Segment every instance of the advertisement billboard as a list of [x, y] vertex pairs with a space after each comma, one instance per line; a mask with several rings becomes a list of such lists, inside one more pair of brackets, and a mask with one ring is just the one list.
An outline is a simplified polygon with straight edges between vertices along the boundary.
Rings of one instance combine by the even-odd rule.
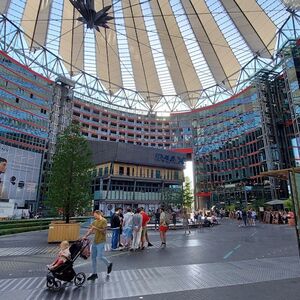
[[3, 202], [13, 199], [16, 204], [20, 207], [24, 206], [26, 200], [36, 201], [39, 178], [42, 156], [42, 154], [9, 146], [0, 143], [0, 200]]

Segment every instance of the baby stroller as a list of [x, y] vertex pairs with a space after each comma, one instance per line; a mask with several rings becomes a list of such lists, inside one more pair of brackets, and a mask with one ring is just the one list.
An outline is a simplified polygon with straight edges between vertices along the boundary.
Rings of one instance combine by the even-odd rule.
[[48, 271], [46, 284], [49, 289], [58, 291], [61, 287], [61, 281], [70, 282], [74, 279], [74, 284], [78, 287], [82, 286], [86, 280], [86, 275], [82, 272], [76, 273], [73, 268], [73, 264], [79, 256], [86, 259], [90, 256], [90, 243], [89, 239], [83, 239], [75, 242], [70, 246], [69, 250], [71, 255], [70, 259], [61, 265], [52, 270]]

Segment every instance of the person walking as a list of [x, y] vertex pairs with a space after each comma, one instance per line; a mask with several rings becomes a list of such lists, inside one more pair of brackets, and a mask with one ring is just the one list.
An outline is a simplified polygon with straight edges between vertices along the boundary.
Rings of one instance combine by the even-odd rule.
[[159, 228], [160, 220], [160, 211], [158, 208], [155, 214], [155, 229], [156, 231], [158, 226]]
[[247, 213], [246, 209], [243, 209], [242, 212], [242, 217], [244, 224], [245, 228], [247, 225]]
[[184, 209], [183, 214], [183, 225], [185, 232], [186, 235], [188, 231], [188, 234], [192, 233], [191, 232], [189, 228], [189, 214], [188, 214], [186, 209]]
[[120, 224], [119, 236], [119, 240], [118, 243], [119, 247], [123, 247], [123, 245], [121, 241], [121, 236], [123, 232], [123, 221], [124, 217], [123, 212], [123, 208], [119, 208], [119, 212]]
[[168, 215], [166, 213], [164, 208], [161, 208], [160, 211], [160, 227], [159, 227], [161, 242], [161, 248], [165, 248], [166, 246], [166, 233], [168, 230], [169, 220], [170, 222]]
[[239, 208], [236, 212], [236, 216], [238, 223], [239, 228], [241, 225], [242, 217], [242, 213], [240, 209]]
[[256, 215], [257, 217], [256, 211], [252, 209], [251, 213], [252, 221], [252, 226], [256, 226]]
[[173, 211], [172, 214], [172, 221], [174, 228], [175, 231], [176, 229], [176, 222], [177, 220], [176, 219], [177, 215], [175, 211]]
[[142, 229], [142, 217], [140, 213], [142, 209], [138, 208], [133, 216], [133, 238], [132, 245], [130, 249], [130, 251], [134, 251], [138, 249], [140, 244]]
[[249, 209], [247, 212], [247, 224], [250, 226], [252, 226], [252, 211]]
[[119, 214], [120, 216], [120, 208], [116, 208], [115, 213], [112, 215], [111, 220], [112, 237], [111, 242], [111, 250], [116, 251], [114, 250], [118, 250], [119, 240], [120, 230], [121, 222]]
[[194, 211], [194, 225], [197, 226], [198, 226], [198, 217], [199, 215], [197, 211]]
[[87, 232], [83, 237], [83, 239], [88, 237], [89, 235], [94, 234], [94, 241], [91, 248], [92, 252], [92, 274], [86, 279], [89, 280], [94, 280], [98, 278], [97, 271], [97, 258], [101, 259], [102, 263], [103, 261], [107, 267], [107, 274], [110, 274], [112, 270], [113, 263], [108, 260], [104, 255], [104, 250], [106, 239], [107, 224], [107, 220], [102, 216], [100, 211], [99, 210], [95, 210], [93, 214], [93, 215], [95, 219], [94, 221]]

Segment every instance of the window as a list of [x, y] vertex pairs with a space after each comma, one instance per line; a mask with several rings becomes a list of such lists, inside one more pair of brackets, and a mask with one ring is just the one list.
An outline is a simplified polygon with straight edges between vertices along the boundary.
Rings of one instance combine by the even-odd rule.
[[103, 169], [101, 168], [99, 168], [99, 173], [98, 174], [99, 176], [103, 176]]
[[178, 171], [174, 171], [174, 178], [175, 180], [179, 180], [179, 172]]
[[160, 170], [156, 170], [156, 177], [157, 179], [161, 178], [161, 174]]
[[124, 167], [120, 166], [119, 167], [119, 175], [124, 175]]
[[155, 170], [151, 169], [151, 178], [154, 178], [154, 171]]
[[15, 102], [16, 100], [16, 103], [19, 103], [19, 98], [16, 98]]
[[128, 166], [127, 169], [126, 175], [129, 176], [130, 176], [130, 168]]
[[104, 170], [104, 175], [108, 175], [108, 166], [106, 166]]

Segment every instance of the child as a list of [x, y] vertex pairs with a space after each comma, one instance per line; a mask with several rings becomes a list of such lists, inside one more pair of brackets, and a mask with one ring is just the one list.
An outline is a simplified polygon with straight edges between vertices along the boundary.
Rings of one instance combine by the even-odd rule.
[[60, 250], [56, 259], [51, 265], [47, 265], [48, 269], [51, 270], [55, 269], [56, 268], [64, 263], [69, 259], [71, 255], [69, 249], [69, 242], [67, 241], [62, 241], [60, 245]]

